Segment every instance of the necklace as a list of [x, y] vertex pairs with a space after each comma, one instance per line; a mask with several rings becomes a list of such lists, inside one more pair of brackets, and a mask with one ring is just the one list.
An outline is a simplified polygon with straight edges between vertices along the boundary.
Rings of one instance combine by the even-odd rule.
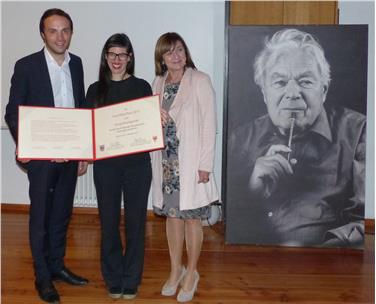
[[166, 80], [166, 84], [179, 84], [181, 80], [183, 77], [185, 70], [184, 68], [184, 71], [176, 77], [172, 78], [171, 73], [169, 73]]

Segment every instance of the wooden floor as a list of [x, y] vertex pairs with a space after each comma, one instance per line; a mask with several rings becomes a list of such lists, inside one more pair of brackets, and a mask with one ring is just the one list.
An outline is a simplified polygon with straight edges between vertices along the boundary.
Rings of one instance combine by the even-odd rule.
[[[374, 235], [366, 235], [366, 250], [287, 248], [226, 245], [224, 241], [222, 224], [217, 224], [212, 227], [205, 227], [203, 250], [199, 264], [200, 280], [197, 294], [192, 303], [221, 303], [225, 304], [248, 303], [374, 303]], [[108, 297], [100, 274], [99, 261], [99, 223], [98, 216], [94, 214], [75, 214], [70, 225], [66, 261], [66, 265], [74, 271], [90, 279], [89, 285], [84, 287], [69, 286], [63, 283], [56, 283], [56, 287], [60, 294], [62, 304], [101, 304], [118, 302], [139, 303], [176, 303], [174, 297], [161, 297], [160, 289], [169, 272], [167, 247], [164, 230], [164, 220], [153, 216], [149, 217], [147, 226], [145, 267], [143, 281], [136, 300], [113, 300]], [[34, 289], [33, 283], [34, 279], [30, 251], [28, 245], [28, 214], [3, 211], [1, 216], [2, 240], [1, 274], [2, 288], [1, 304], [27, 304], [41, 303]]]

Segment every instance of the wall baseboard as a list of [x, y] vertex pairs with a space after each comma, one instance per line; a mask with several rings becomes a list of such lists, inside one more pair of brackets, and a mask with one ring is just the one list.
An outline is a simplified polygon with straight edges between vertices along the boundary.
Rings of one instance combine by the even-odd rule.
[[[29, 204], [6, 204], [2, 203], [1, 206], [1, 212], [26, 213], [29, 211]], [[73, 214], [98, 214], [98, 212], [97, 208], [87, 207], [74, 207], [73, 212]], [[375, 234], [375, 219], [365, 219], [365, 233], [368, 234]], [[158, 218], [154, 214], [152, 210], [148, 210], [147, 212], [147, 216], [149, 217]]]
[[[30, 205], [28, 204], [15, 204], [2, 203], [0, 204], [1, 210], [1, 212], [14, 213], [28, 213]], [[86, 214], [93, 215], [98, 214], [98, 210], [97, 208], [89, 207], [74, 207], [73, 210], [73, 214]], [[154, 214], [153, 210], [147, 210], [147, 217], [159, 217]]]

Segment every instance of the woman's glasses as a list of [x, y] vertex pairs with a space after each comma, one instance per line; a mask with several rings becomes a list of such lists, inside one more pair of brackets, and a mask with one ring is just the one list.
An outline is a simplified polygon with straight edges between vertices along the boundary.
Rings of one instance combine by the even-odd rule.
[[125, 61], [129, 55], [128, 53], [119, 53], [119, 54], [112, 52], [107, 52], [107, 58], [111, 60], [115, 60], [117, 56], [120, 61]]

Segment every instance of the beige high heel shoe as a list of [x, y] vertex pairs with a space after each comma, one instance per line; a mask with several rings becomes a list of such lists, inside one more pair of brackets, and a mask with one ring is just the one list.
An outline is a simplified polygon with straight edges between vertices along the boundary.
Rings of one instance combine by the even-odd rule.
[[193, 286], [191, 290], [189, 291], [182, 290], [184, 289], [182, 288], [180, 289], [177, 297], [177, 301], [181, 303], [186, 302], [188, 302], [192, 300], [197, 289], [198, 283], [200, 278], [199, 274], [196, 269], [194, 273], [195, 278]]
[[164, 296], [171, 296], [175, 295], [177, 288], [186, 273], [186, 269], [183, 265], [182, 268], [181, 273], [177, 281], [174, 285], [169, 284], [168, 281], [163, 285], [161, 293]]

